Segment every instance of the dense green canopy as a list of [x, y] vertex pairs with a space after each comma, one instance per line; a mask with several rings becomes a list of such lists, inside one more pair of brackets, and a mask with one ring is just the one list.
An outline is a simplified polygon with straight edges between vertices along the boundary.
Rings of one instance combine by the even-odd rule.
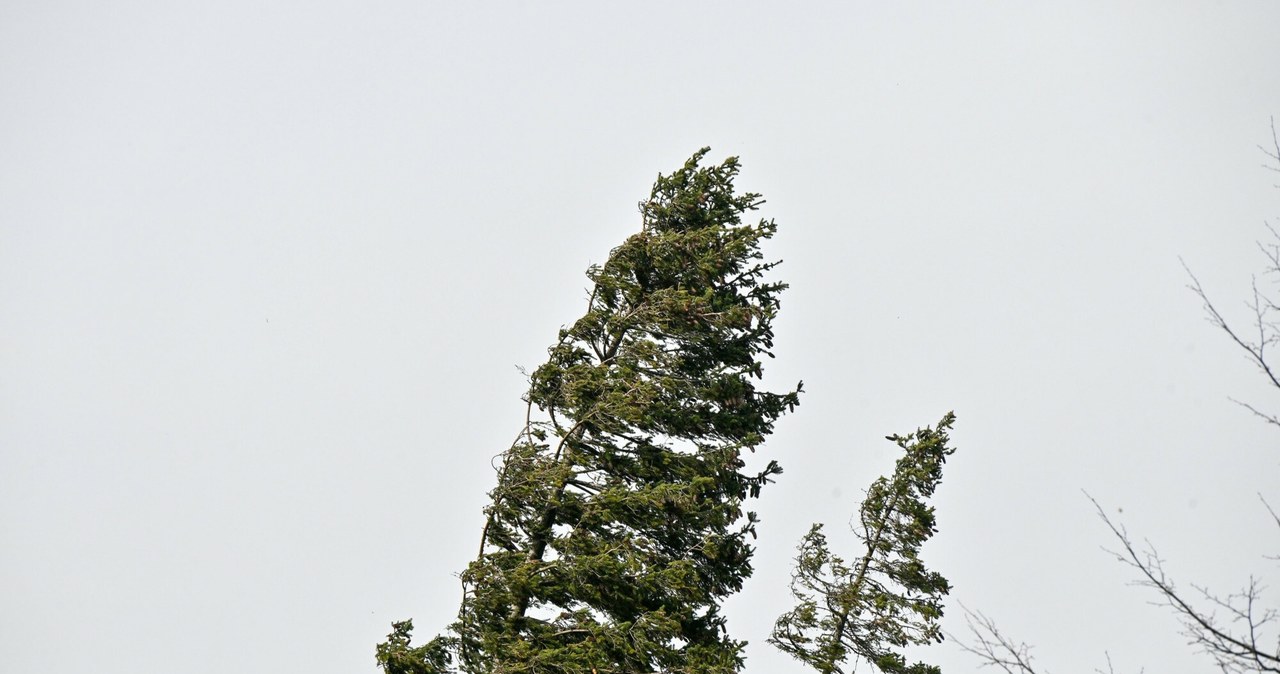
[[526, 425], [505, 455], [486, 515], [480, 552], [462, 575], [465, 593], [458, 620], [448, 634], [417, 648], [409, 646], [409, 625], [402, 622], [379, 649], [379, 661], [389, 674], [461, 671], [479, 674], [621, 672], [730, 673], [741, 669], [743, 643], [728, 636], [720, 605], [750, 575], [755, 516], [742, 508], [781, 468], [771, 460], [760, 473], [746, 473], [742, 453], [761, 444], [780, 415], [797, 405], [800, 388], [779, 394], [758, 389], [764, 355], [772, 356], [772, 325], [785, 284], [764, 278], [777, 262], [764, 262], [758, 246], [777, 231], [773, 220], [744, 224], [743, 216], [763, 203], [759, 194], [734, 194], [737, 159], [703, 168], [704, 148], [670, 176], [660, 176], [642, 207], [643, 227], [587, 273], [593, 284], [585, 315], [560, 332], [546, 362], [531, 374]]

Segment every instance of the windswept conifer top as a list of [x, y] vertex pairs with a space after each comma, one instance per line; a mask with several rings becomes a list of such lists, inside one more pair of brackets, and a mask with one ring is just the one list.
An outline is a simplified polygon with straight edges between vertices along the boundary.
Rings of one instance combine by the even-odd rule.
[[378, 656], [388, 674], [461, 671], [475, 674], [625, 672], [731, 673], [741, 669], [743, 642], [729, 637], [719, 605], [750, 576], [755, 517], [742, 508], [781, 468], [772, 460], [759, 474], [746, 474], [741, 452], [760, 446], [779, 417], [797, 404], [800, 387], [780, 394], [759, 389], [763, 356], [772, 356], [774, 319], [785, 284], [765, 278], [778, 262], [764, 262], [758, 246], [777, 231], [772, 219], [744, 224], [743, 217], [764, 202], [758, 193], [734, 193], [737, 159], [702, 167], [705, 147], [670, 176], [659, 176], [648, 200], [641, 203], [642, 228], [586, 272], [593, 284], [585, 315], [559, 333], [546, 362], [531, 373], [526, 422], [514, 444], [506, 451], [486, 514], [479, 554], [462, 575], [465, 591], [459, 618], [447, 634], [417, 648], [409, 645], [409, 623], [399, 623]]

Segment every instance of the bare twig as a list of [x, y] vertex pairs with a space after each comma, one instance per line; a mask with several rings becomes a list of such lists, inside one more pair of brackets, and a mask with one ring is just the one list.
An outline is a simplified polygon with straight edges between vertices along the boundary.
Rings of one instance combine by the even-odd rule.
[[1025, 643], [1014, 641], [999, 630], [994, 621], [980, 612], [972, 610], [961, 604], [971, 637], [971, 641], [949, 635], [963, 650], [978, 657], [982, 667], [994, 667], [1008, 674], [1041, 674], [1032, 665], [1031, 647]]
[[1271, 119], [1271, 128], [1273, 144], [1273, 150], [1259, 144], [1258, 148], [1272, 160], [1277, 164], [1264, 163], [1263, 167], [1270, 171], [1280, 172], [1280, 138], [1277, 134], [1274, 116]]
[[[1101, 669], [1097, 667], [1094, 671], [1098, 674], [1115, 674], [1114, 668], [1109, 651], [1104, 651], [1104, 655], [1106, 660], [1106, 664], [1107, 668], [1105, 672]], [[1138, 674], [1144, 674], [1145, 670], [1145, 667], [1140, 669]]]
[[[1252, 280], [1252, 298], [1245, 303], [1253, 315], [1251, 325], [1245, 330], [1228, 323], [1188, 265], [1180, 258], [1183, 267], [1191, 281], [1188, 287], [1200, 299], [1208, 321], [1227, 335], [1264, 374], [1273, 387], [1280, 389], [1280, 375], [1269, 361], [1268, 347], [1280, 343], [1280, 322], [1276, 318], [1280, 313], [1280, 302], [1259, 288], [1257, 276]], [[1268, 223], [1267, 228], [1271, 235], [1270, 241], [1256, 243], [1267, 261], [1262, 276], [1280, 276], [1280, 233]], [[1280, 172], [1280, 137], [1273, 117], [1271, 121], [1272, 147], [1258, 146], [1268, 160], [1262, 165], [1269, 170]], [[1230, 399], [1270, 424], [1280, 428], [1280, 416], [1270, 414], [1242, 401]]]
[[1277, 515], [1276, 511], [1272, 508], [1267, 500], [1260, 494], [1258, 494], [1259, 498], [1279, 528], [1280, 526], [1280, 515]]
[[[1151, 588], [1156, 594], [1154, 604], [1171, 609], [1178, 618], [1189, 641], [1210, 656], [1223, 674], [1267, 673], [1280, 674], [1280, 635], [1274, 628], [1280, 618], [1280, 610], [1261, 606], [1263, 586], [1252, 576], [1241, 591], [1222, 597], [1201, 586], [1191, 585], [1191, 594], [1179, 589], [1165, 571], [1164, 562], [1150, 543], [1139, 549], [1122, 524], [1112, 520], [1094, 498], [1086, 493], [1100, 518], [1120, 544], [1119, 550], [1106, 550], [1123, 564], [1139, 572], [1135, 584]], [[1269, 348], [1280, 343], [1280, 302], [1260, 288], [1255, 275], [1252, 285], [1252, 298], [1245, 303], [1252, 313], [1252, 323], [1245, 329], [1229, 323], [1185, 261], [1180, 260], [1190, 280], [1188, 287], [1200, 300], [1208, 322], [1221, 331], [1260, 369], [1272, 387], [1280, 391], [1280, 363], [1273, 367]], [[1006, 638], [989, 618], [962, 606], [973, 640], [969, 642], [953, 637], [964, 650], [979, 657], [983, 666], [995, 666], [1007, 674], [1038, 674], [1031, 666], [1030, 647]], [[1280, 277], [1280, 232], [1268, 223], [1271, 240], [1257, 244], [1267, 261], [1262, 276]], [[1271, 118], [1272, 147], [1258, 146], [1269, 160], [1264, 167], [1280, 173], [1280, 134]], [[1231, 400], [1273, 426], [1280, 427], [1280, 416], [1233, 398]], [[1260, 493], [1259, 497], [1278, 528], [1280, 516]], [[1105, 672], [1097, 668], [1098, 674], [1115, 674], [1108, 652]], [[1266, 558], [1280, 561], [1280, 555]]]
[[1259, 330], [1259, 337], [1257, 342], [1249, 341], [1228, 323], [1208, 296], [1198, 279], [1186, 264], [1180, 257], [1180, 261], [1191, 280], [1188, 286], [1201, 300], [1209, 322], [1226, 333], [1231, 340], [1248, 354], [1248, 358], [1260, 368], [1274, 387], [1280, 390], [1280, 379], [1267, 361], [1266, 347], [1276, 342], [1278, 337], [1274, 324], [1268, 321], [1269, 303], [1264, 303], [1261, 294], [1254, 285], [1254, 301], [1249, 305], [1256, 315], [1255, 327]]
[[[1086, 493], [1100, 517], [1122, 547], [1119, 551], [1107, 550], [1122, 563], [1138, 571], [1141, 577], [1136, 584], [1154, 589], [1158, 596], [1155, 603], [1172, 609], [1182, 622], [1184, 635], [1195, 645], [1211, 656], [1222, 671], [1231, 673], [1260, 672], [1280, 673], [1280, 641], [1264, 638], [1263, 632], [1277, 616], [1276, 610], [1258, 608], [1262, 588], [1252, 577], [1243, 590], [1224, 598], [1209, 592], [1207, 588], [1191, 586], [1209, 606], [1207, 610], [1194, 605], [1191, 599], [1178, 590], [1174, 582], [1165, 572], [1162, 560], [1150, 544], [1140, 550], [1129, 536], [1123, 525], [1114, 522], [1096, 500]], [[1225, 612], [1230, 618], [1225, 622], [1218, 620], [1215, 609]]]

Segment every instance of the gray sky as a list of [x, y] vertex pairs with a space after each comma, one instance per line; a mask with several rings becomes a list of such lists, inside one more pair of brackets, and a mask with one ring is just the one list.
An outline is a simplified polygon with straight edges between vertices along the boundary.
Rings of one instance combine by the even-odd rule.
[[[0, 647], [0, 671], [189, 672], [373, 672], [372, 648], [395, 620], [412, 617], [426, 637], [450, 621], [460, 594], [455, 574], [475, 552], [494, 457], [522, 422], [520, 366], [536, 367], [559, 327], [582, 313], [586, 267], [640, 226], [635, 206], [654, 180], [703, 145], [744, 160], [740, 187], [764, 193], [781, 230], [769, 247], [788, 283], [769, 379], [779, 388], [805, 379], [805, 400], [761, 452], [788, 470], [755, 506], [763, 518], [756, 576], [729, 606], [734, 634], [752, 642], [748, 672], [802, 672], [763, 640], [787, 602], [786, 575], [797, 539], [815, 519], [840, 532], [867, 486], [895, 457], [884, 435], [931, 423], [954, 408], [958, 449], [937, 498], [941, 530], [925, 559], [954, 582], [953, 598], [988, 613], [1055, 672], [1090, 671], [1109, 653], [1123, 671], [1192, 672], [1211, 668], [1177, 637], [1175, 623], [1099, 547], [1109, 540], [1080, 489], [1086, 489], [1162, 551], [1176, 577], [1229, 592], [1253, 573], [1276, 579], [1275, 533], [1256, 493], [1279, 500], [1277, 435], [1226, 399], [1231, 395], [1276, 409], [1275, 393], [1203, 318], [1177, 259], [1182, 256], [1221, 305], [1240, 321], [1266, 218], [1280, 218], [1278, 179], [1261, 168], [1270, 115], [1280, 115], [1280, 5], [1273, 3], [814, 3], [782, 10], [779, 3], [567, 3], [301, 2], [103, 3], [11, 0], [0, 5]], [[948, 642], [927, 655], [953, 672], [975, 663]]]

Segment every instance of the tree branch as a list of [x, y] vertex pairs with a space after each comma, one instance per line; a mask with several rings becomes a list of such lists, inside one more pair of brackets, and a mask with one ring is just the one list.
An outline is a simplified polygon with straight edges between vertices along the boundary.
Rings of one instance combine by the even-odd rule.
[[1276, 617], [1275, 610], [1256, 611], [1255, 606], [1262, 592], [1256, 581], [1251, 578], [1246, 588], [1239, 593], [1222, 598], [1211, 593], [1206, 588], [1193, 586], [1210, 604], [1231, 614], [1230, 623], [1242, 623], [1246, 626], [1241, 634], [1220, 623], [1214, 613], [1196, 607], [1176, 587], [1163, 568], [1163, 561], [1149, 544], [1147, 550], [1139, 551], [1123, 526], [1114, 522], [1093, 497], [1086, 493], [1100, 517], [1122, 547], [1120, 551], [1106, 550], [1122, 563], [1138, 571], [1142, 578], [1136, 584], [1152, 588], [1160, 596], [1155, 603], [1172, 609], [1180, 618], [1186, 636], [1214, 659], [1224, 672], [1265, 672], [1280, 673], [1280, 648], [1273, 652], [1265, 650], [1260, 641], [1260, 631]]
[[982, 667], [995, 667], [1008, 674], [1041, 674], [1032, 665], [1031, 647], [1025, 643], [1015, 642], [1000, 631], [994, 621], [980, 612], [971, 610], [967, 606], [960, 604], [965, 616], [966, 623], [973, 640], [968, 642], [953, 635], [948, 635], [965, 651], [978, 657]]

